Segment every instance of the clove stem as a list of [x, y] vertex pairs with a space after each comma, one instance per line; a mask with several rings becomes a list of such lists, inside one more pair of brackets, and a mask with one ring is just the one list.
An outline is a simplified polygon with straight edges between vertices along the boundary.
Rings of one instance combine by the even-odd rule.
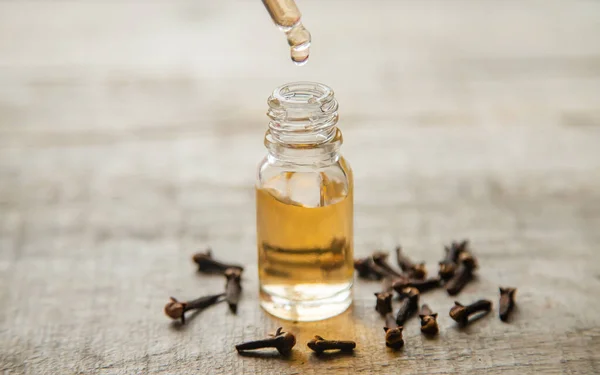
[[427, 274], [425, 266], [425, 263], [415, 263], [410, 260], [407, 256], [402, 253], [402, 247], [397, 245], [396, 249], [396, 253], [398, 266], [402, 269], [403, 272], [407, 273], [410, 278], [417, 279], [421, 279], [425, 278]]
[[226, 299], [229, 306], [231, 312], [235, 314], [237, 313], [237, 307], [242, 289], [241, 284], [241, 271], [236, 268], [230, 268], [225, 271], [226, 283]]
[[283, 332], [280, 326], [272, 337], [265, 339], [257, 340], [243, 343], [235, 346], [236, 350], [240, 353], [248, 350], [252, 350], [266, 348], [276, 348], [281, 355], [286, 356], [290, 354], [293, 347], [296, 343], [296, 338], [292, 333], [288, 332]]
[[444, 259], [439, 262], [439, 275], [442, 280], [449, 280], [454, 274], [458, 265], [457, 265], [460, 254], [465, 251], [468, 247], [468, 240], [464, 240], [460, 242], [453, 241], [450, 246], [445, 246], [445, 250], [446, 254]]
[[307, 343], [307, 346], [312, 350], [318, 354], [320, 354], [327, 350], [338, 350], [346, 352], [353, 351], [357, 344], [353, 341], [327, 340], [320, 336], [316, 335], [315, 334], [314, 338]]
[[243, 271], [243, 267], [238, 265], [224, 263], [217, 260], [212, 257], [212, 251], [209, 247], [205, 253], [199, 252], [193, 255], [192, 259], [198, 266], [198, 271], [206, 273], [219, 273], [224, 274], [226, 270], [230, 268], [234, 268], [239, 269], [240, 272]]
[[194, 310], [203, 309], [216, 303], [220, 302], [225, 294], [221, 293], [219, 294], [205, 296], [192, 300], [184, 302], [179, 302], [175, 297], [170, 297], [170, 301], [165, 305], [164, 310], [165, 314], [172, 319], [181, 319], [181, 324], [185, 324], [185, 314], [187, 311]]
[[477, 262], [473, 255], [467, 252], [462, 252], [459, 257], [459, 264], [457, 269], [454, 275], [446, 284], [446, 289], [448, 294], [452, 296], [457, 294], [465, 287], [467, 283], [473, 279], [473, 272], [477, 267]]
[[438, 276], [433, 278], [430, 278], [422, 280], [408, 279], [397, 279], [393, 284], [393, 289], [400, 293], [404, 289], [408, 287], [413, 287], [419, 290], [420, 293], [422, 293], [436, 288], [440, 286], [441, 280]]
[[492, 305], [491, 301], [487, 300], [479, 300], [469, 305], [465, 306], [456, 301], [455, 302], [455, 306], [452, 307], [449, 313], [450, 317], [457, 322], [461, 326], [465, 326], [471, 322], [470, 316], [476, 313], [483, 312], [483, 316], [491, 311]]
[[396, 322], [399, 326], [403, 326], [406, 321], [413, 315], [417, 312], [418, 308], [419, 295], [419, 291], [415, 288], [409, 287], [402, 290], [401, 295], [402, 300], [401, 301], [400, 307], [396, 316]]
[[513, 309], [515, 304], [515, 300], [516, 288], [506, 287], [499, 287], [500, 294], [499, 309], [499, 316], [502, 321], [507, 322], [510, 314]]
[[397, 277], [403, 277], [403, 275], [394, 269], [388, 262], [388, 253], [381, 251], [375, 251], [372, 255], [373, 262], [378, 266], [385, 271], [388, 276]]

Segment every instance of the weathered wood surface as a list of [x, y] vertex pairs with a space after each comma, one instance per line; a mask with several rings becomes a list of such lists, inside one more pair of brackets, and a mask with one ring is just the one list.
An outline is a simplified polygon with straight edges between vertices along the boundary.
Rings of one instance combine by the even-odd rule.
[[[600, 1], [300, 1], [306, 24], [314, 34], [313, 58], [301, 69], [290, 64], [283, 36], [273, 27], [259, 1], [164, 1], [148, 2], [116, 1], [0, 1], [0, 371], [4, 374], [300, 374], [369, 373], [588, 374], [600, 372], [600, 48]], [[461, 332], [446, 315], [454, 300], [440, 291], [424, 298], [440, 315], [441, 334], [435, 341], [422, 338], [415, 319], [406, 326], [406, 349], [396, 354], [384, 349], [382, 323], [373, 308], [377, 283], [357, 282], [353, 310], [323, 323], [285, 324], [263, 313], [257, 305], [253, 182], [256, 165], [263, 154], [262, 138], [266, 125], [266, 97], [276, 85], [297, 79], [322, 81], [335, 88], [341, 105], [344, 152], [354, 168], [356, 181], [356, 255], [402, 243], [410, 254], [435, 266], [445, 242], [469, 236], [481, 262], [480, 279], [457, 298], [464, 303], [485, 296], [497, 303], [497, 285], [518, 286], [518, 309], [511, 324], [499, 322], [497, 312]], [[189, 256], [209, 243], [220, 257], [241, 259], [248, 266], [239, 316], [232, 316], [224, 303], [201, 313], [182, 330], [172, 326], [161, 311], [169, 295], [191, 298], [224, 287], [222, 278], [197, 276]], [[280, 325], [298, 334], [299, 344], [291, 359], [239, 356], [234, 352], [233, 344], [265, 334]], [[317, 359], [304, 346], [313, 334], [358, 340], [355, 356]]]

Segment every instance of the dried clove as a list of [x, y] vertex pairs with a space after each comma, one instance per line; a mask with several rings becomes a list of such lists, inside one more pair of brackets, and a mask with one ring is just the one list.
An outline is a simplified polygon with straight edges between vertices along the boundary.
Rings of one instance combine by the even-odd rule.
[[358, 273], [359, 277], [364, 278], [368, 278], [372, 277], [371, 270], [369, 263], [370, 263], [369, 257], [364, 258], [355, 259], [354, 262], [354, 268]]
[[222, 292], [221, 294], [211, 295], [202, 297], [189, 301], [183, 302], [179, 302], [175, 297], [170, 297], [170, 301], [165, 305], [164, 310], [165, 314], [172, 319], [181, 319], [181, 324], [185, 324], [185, 315], [186, 311], [202, 309], [222, 301], [222, 297], [226, 295]]
[[437, 322], [437, 318], [438, 314], [432, 312], [428, 305], [424, 304], [421, 308], [419, 316], [421, 320], [421, 333], [431, 336], [436, 335], [439, 331]]
[[440, 286], [441, 280], [439, 277], [435, 277], [422, 280], [408, 279], [404, 278], [400, 278], [395, 280], [392, 285], [393, 289], [400, 293], [404, 289], [408, 287], [413, 287], [419, 290], [420, 293], [422, 293], [436, 288]]
[[423, 279], [426, 277], [427, 273], [424, 262], [415, 264], [409, 259], [406, 255], [402, 254], [402, 250], [401, 246], [396, 246], [396, 253], [398, 266], [402, 269], [403, 272], [407, 273], [410, 278], [417, 279]]
[[344, 352], [348, 352], [353, 351], [357, 344], [353, 341], [327, 340], [320, 336], [316, 335], [315, 334], [314, 338], [307, 343], [307, 346], [312, 350], [318, 354], [320, 354], [327, 350], [339, 350]]
[[398, 326], [393, 315], [391, 313], [386, 315], [385, 320], [387, 325], [383, 328], [385, 332], [385, 336], [386, 346], [396, 350], [401, 348], [404, 344], [403, 335], [402, 336], [403, 326]]
[[446, 289], [448, 294], [452, 296], [458, 294], [464, 287], [468, 282], [472, 280], [473, 276], [473, 272], [477, 267], [477, 262], [473, 255], [468, 252], [462, 252], [459, 257], [459, 264], [454, 275], [446, 284]]
[[469, 240], [465, 239], [459, 242], [453, 241], [452, 241], [451, 245], [445, 247], [447, 252], [447, 259], [451, 261], [456, 263], [458, 260], [459, 256], [462, 252], [467, 251], [469, 243]]
[[290, 354], [292, 349], [296, 343], [296, 337], [291, 333], [282, 331], [282, 327], [279, 327], [274, 335], [266, 339], [248, 342], [236, 345], [235, 347], [238, 353], [245, 351], [266, 348], [276, 348], [281, 355], [286, 356]]
[[456, 263], [452, 262], [442, 261], [440, 262], [439, 263], [439, 269], [438, 274], [442, 280], [447, 280], [451, 279], [454, 275], [457, 267]]
[[226, 299], [230, 309], [233, 314], [237, 313], [237, 305], [239, 301], [242, 289], [241, 284], [241, 271], [236, 268], [229, 268], [225, 271], [226, 283]]
[[445, 258], [439, 262], [439, 275], [442, 280], [449, 280], [454, 274], [458, 265], [457, 264], [460, 254], [466, 250], [468, 246], [468, 240], [464, 240], [460, 242], [453, 241], [450, 246], [445, 246], [445, 250], [446, 254]]
[[387, 276], [396, 277], [405, 277], [393, 268], [388, 262], [388, 253], [381, 251], [375, 251], [372, 255], [372, 259], [374, 264], [378, 266], [385, 271]]
[[354, 260], [354, 268], [358, 273], [359, 277], [366, 279], [374, 279], [379, 280], [387, 276], [387, 272], [380, 267], [373, 263], [373, 260], [371, 256], [360, 258]]
[[387, 313], [392, 312], [392, 297], [393, 297], [392, 293], [388, 292], [382, 292], [378, 293], [374, 293], [376, 297], [376, 305], [375, 310], [381, 314], [379, 315], [385, 316]]
[[418, 308], [419, 296], [419, 291], [415, 288], [409, 287], [402, 290], [400, 294], [401, 298], [401, 302], [399, 310], [396, 316], [396, 322], [399, 326], [403, 326], [406, 321], [413, 315], [417, 312]]
[[474, 320], [469, 320], [469, 316], [475, 313], [482, 312], [484, 313], [479, 316], [482, 316], [490, 312], [492, 307], [492, 302], [488, 300], [479, 300], [469, 305], [465, 306], [456, 301], [454, 306], [450, 310], [449, 314], [452, 319], [459, 323], [460, 326], [466, 326], [469, 322]]
[[198, 266], [198, 271], [206, 273], [219, 273], [224, 274], [227, 269], [232, 268], [238, 269], [241, 273], [244, 269], [242, 266], [224, 263], [216, 260], [212, 257], [212, 252], [210, 248], [205, 251], [205, 253], [199, 252], [193, 255], [192, 259]]
[[499, 287], [500, 294], [499, 309], [499, 316], [502, 321], [507, 322], [510, 314], [513, 309], [515, 304], [515, 300], [516, 288], [506, 287]]

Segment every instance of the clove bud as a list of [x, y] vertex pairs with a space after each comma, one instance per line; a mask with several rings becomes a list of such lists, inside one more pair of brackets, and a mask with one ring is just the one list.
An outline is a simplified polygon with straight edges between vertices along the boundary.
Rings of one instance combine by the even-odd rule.
[[185, 324], [185, 314], [187, 311], [201, 309], [205, 308], [221, 301], [222, 301], [222, 297], [226, 294], [219, 294], [201, 297], [190, 301], [184, 302], [179, 302], [175, 297], [170, 297], [170, 301], [165, 305], [164, 310], [165, 314], [172, 319], [181, 319], [181, 324]]
[[192, 259], [198, 266], [198, 271], [205, 273], [219, 273], [224, 274], [227, 269], [232, 268], [238, 269], [241, 273], [243, 271], [243, 267], [238, 265], [229, 264], [215, 260], [212, 256], [212, 252], [210, 248], [205, 251], [205, 253], [199, 252], [193, 255]]
[[386, 346], [396, 350], [401, 348], [404, 344], [403, 335], [402, 336], [403, 326], [398, 326], [393, 315], [390, 313], [385, 316], [386, 326], [383, 327], [385, 335]]
[[385, 316], [387, 313], [392, 312], [392, 297], [393, 297], [392, 293], [386, 292], [382, 292], [378, 293], [374, 293], [376, 297], [376, 303], [375, 310], [381, 314], [379, 315]]
[[515, 304], [515, 300], [516, 288], [504, 287], [499, 287], [500, 294], [499, 309], [499, 316], [502, 321], [507, 322], [510, 314], [513, 309]]
[[427, 273], [424, 262], [415, 264], [406, 255], [402, 254], [402, 250], [401, 246], [397, 246], [396, 248], [397, 262], [402, 271], [408, 274], [409, 278], [418, 279], [423, 279], [426, 277]]
[[445, 258], [439, 262], [439, 275], [442, 280], [449, 280], [454, 274], [458, 265], [457, 264], [460, 254], [466, 250], [468, 246], [468, 240], [464, 240], [460, 242], [453, 241], [450, 246], [445, 246], [445, 250], [446, 254]]
[[458, 294], [464, 287], [468, 282], [472, 280], [473, 276], [473, 272], [477, 267], [477, 262], [473, 255], [468, 252], [462, 252], [459, 257], [459, 265], [454, 275], [446, 284], [446, 289], [448, 294], [452, 296]]
[[417, 312], [418, 308], [419, 295], [419, 291], [415, 288], [410, 287], [402, 290], [401, 294], [401, 302], [400, 307], [396, 316], [396, 322], [399, 326], [403, 326], [406, 321], [413, 315]]
[[233, 314], [237, 313], [237, 305], [239, 301], [242, 288], [241, 285], [241, 271], [236, 268], [229, 268], [225, 271], [226, 283], [226, 299], [230, 309]]
[[315, 334], [314, 338], [307, 343], [307, 346], [312, 350], [318, 354], [320, 354], [328, 350], [339, 350], [344, 352], [348, 352], [353, 351], [357, 344], [353, 341], [327, 340], [320, 336], [316, 335]]
[[421, 320], [421, 332], [427, 335], [432, 336], [438, 334], [439, 330], [437, 322], [437, 318], [438, 314], [432, 312], [428, 305], [424, 304], [421, 309], [419, 316]]
[[358, 274], [360, 278], [369, 279], [374, 279], [379, 280], [387, 276], [387, 272], [375, 264], [374, 263], [372, 257], [368, 256], [363, 258], [355, 259], [354, 262], [354, 267]]
[[290, 354], [292, 349], [296, 343], [296, 337], [291, 333], [282, 331], [282, 327], [279, 327], [276, 332], [272, 337], [266, 339], [248, 342], [236, 345], [235, 347], [239, 354], [240, 353], [248, 350], [252, 350], [264, 348], [276, 348], [281, 355], [286, 356]]
[[485, 315], [491, 311], [492, 305], [491, 301], [487, 300], [479, 300], [469, 305], [465, 306], [456, 301], [455, 302], [455, 306], [452, 307], [449, 313], [450, 317], [457, 322], [461, 326], [465, 326], [473, 320], [468, 318], [473, 314], [482, 312], [481, 316]]

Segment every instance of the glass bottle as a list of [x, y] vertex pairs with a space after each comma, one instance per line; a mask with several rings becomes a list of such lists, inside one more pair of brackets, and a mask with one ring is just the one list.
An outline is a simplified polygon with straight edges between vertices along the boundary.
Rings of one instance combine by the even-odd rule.
[[320, 83], [297, 82], [284, 85], [274, 90], [268, 101], [269, 109], [267, 113], [271, 120], [265, 136], [267, 155], [259, 166], [256, 186], [258, 258], [261, 306], [270, 313], [280, 318], [298, 321], [313, 321], [332, 317], [346, 310], [352, 301], [353, 265], [353, 181], [351, 169], [339, 152], [343, 136], [336, 126], [338, 119], [338, 105], [332, 89]]

